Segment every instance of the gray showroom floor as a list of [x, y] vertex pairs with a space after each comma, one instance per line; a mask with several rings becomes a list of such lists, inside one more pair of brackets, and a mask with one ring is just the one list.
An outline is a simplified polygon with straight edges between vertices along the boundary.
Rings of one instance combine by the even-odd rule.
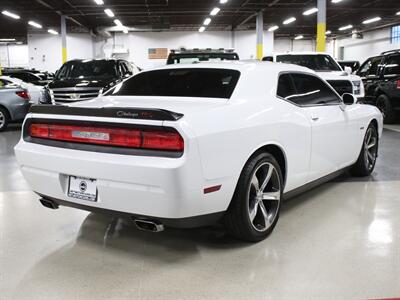
[[240, 243], [226, 236], [222, 230], [215, 228], [191, 230], [171, 230], [158, 234], [140, 232], [127, 221], [67, 208], [52, 211], [41, 206], [18, 171], [12, 149], [20, 135], [17, 126], [0, 135], [0, 299], [307, 299], [315, 298], [332, 299], [371, 299], [400, 297], [400, 125], [384, 131], [377, 168], [372, 177], [360, 180], [344, 176], [285, 203], [277, 228], [267, 240], [257, 244]]

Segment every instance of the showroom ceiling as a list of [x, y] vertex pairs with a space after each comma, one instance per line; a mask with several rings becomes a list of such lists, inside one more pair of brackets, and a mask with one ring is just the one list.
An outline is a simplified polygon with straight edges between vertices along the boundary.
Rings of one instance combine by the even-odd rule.
[[[316, 30], [316, 13], [305, 17], [302, 12], [316, 6], [316, 0], [307, 1], [295, 0], [230, 0], [224, 4], [219, 4], [218, 0], [189, 1], [185, 0], [103, 0], [105, 5], [97, 5], [94, 0], [1, 0], [0, 11], [7, 10], [19, 15], [22, 19], [16, 20], [0, 14], [0, 38], [20, 36], [26, 36], [27, 32], [41, 31], [27, 24], [30, 19], [44, 26], [42, 30], [52, 28], [59, 31], [60, 21], [60, 14], [68, 15], [68, 27], [70, 31], [90, 30], [97, 32], [114, 25], [113, 20], [117, 17], [124, 26], [134, 27], [138, 30], [169, 30], [173, 31], [188, 30], [198, 30], [213, 7], [217, 6], [222, 9], [212, 20], [206, 30], [230, 30], [234, 28], [238, 30], [255, 28], [255, 13], [261, 10], [264, 12], [265, 29], [277, 24], [280, 28], [275, 33], [277, 37], [292, 36], [302, 34], [308, 37], [314, 37]], [[332, 0], [328, 0], [328, 6], [327, 25], [334, 35], [351, 33], [351, 30], [345, 31], [337, 31], [341, 27], [351, 23], [355, 29], [364, 30], [400, 23], [400, 15], [395, 15], [400, 9], [399, 0], [343, 0], [338, 3], [332, 3]], [[362, 21], [374, 17], [381, 17], [381, 21], [363, 26]], [[296, 21], [288, 25], [282, 25], [283, 21], [290, 17], [296, 17]], [[115, 15], [114, 19], [109, 17], [104, 13], [104, 8], [109, 8]]]

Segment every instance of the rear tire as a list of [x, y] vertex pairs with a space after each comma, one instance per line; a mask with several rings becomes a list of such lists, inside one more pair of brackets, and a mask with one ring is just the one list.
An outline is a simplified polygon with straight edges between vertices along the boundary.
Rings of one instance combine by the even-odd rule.
[[8, 112], [5, 108], [1, 107], [0, 108], [0, 132], [5, 130], [8, 126], [10, 120]]
[[278, 222], [282, 196], [283, 188], [283, 179], [281, 169], [275, 158], [270, 153], [259, 153], [251, 158], [246, 164], [241, 174], [233, 197], [224, 220], [225, 226], [229, 233], [236, 238], [250, 242], [257, 242], [266, 238], [273, 230]]
[[386, 124], [391, 124], [395, 122], [396, 120], [396, 113], [389, 99], [386, 95], [380, 95], [377, 100], [376, 105], [381, 112], [383, 116], [385, 125]]
[[370, 124], [366, 132], [363, 143], [361, 151], [358, 159], [354, 166], [352, 167], [351, 172], [353, 176], [363, 177], [368, 176], [372, 173], [375, 167], [376, 161], [378, 154], [378, 147], [379, 137], [377, 129], [374, 124]]

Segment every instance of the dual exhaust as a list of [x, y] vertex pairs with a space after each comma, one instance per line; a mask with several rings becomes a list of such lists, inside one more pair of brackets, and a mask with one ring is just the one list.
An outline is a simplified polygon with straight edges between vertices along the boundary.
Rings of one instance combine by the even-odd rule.
[[[134, 222], [137, 228], [144, 231], [153, 232], [160, 232], [164, 231], [164, 225], [160, 222], [156, 220], [144, 219], [134, 219]], [[45, 198], [41, 198], [40, 201], [42, 205], [50, 209], [54, 210], [59, 208], [59, 205], [55, 202], [51, 200]]]

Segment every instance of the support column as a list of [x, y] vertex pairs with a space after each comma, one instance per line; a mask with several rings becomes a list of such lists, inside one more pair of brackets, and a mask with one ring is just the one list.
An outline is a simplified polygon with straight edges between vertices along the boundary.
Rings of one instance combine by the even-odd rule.
[[258, 13], [256, 19], [256, 26], [257, 44], [257, 59], [260, 60], [263, 58], [263, 36], [264, 32], [263, 27], [263, 12], [261, 11], [259, 12]]
[[62, 48], [62, 63], [64, 64], [67, 60], [67, 48], [66, 31], [66, 18], [63, 14], [61, 17], [61, 30]]
[[317, 44], [316, 48], [317, 52], [325, 52], [326, 50], [326, 0], [318, 0], [318, 11], [317, 32]]

